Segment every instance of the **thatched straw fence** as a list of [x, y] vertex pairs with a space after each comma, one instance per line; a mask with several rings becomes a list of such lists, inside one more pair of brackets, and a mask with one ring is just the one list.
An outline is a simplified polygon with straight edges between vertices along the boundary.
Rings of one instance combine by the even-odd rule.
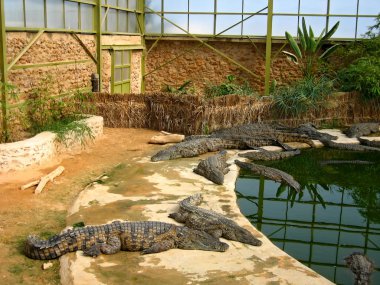
[[364, 121], [380, 121], [380, 101], [362, 101], [356, 93], [336, 93], [328, 101], [323, 103], [321, 108], [307, 113], [299, 117], [284, 117], [274, 108], [272, 100], [267, 97], [245, 97], [234, 95], [220, 97], [210, 100], [206, 100], [199, 96], [187, 95], [180, 95], [168, 93], [124, 94], [118, 94], [114, 95], [99, 93], [94, 95], [91, 100], [96, 106], [96, 114], [103, 116], [106, 127], [145, 128], [185, 134], [203, 134], [218, 129], [247, 123], [277, 121], [289, 125], [296, 125], [306, 122], [311, 122], [317, 125], [344, 125]]

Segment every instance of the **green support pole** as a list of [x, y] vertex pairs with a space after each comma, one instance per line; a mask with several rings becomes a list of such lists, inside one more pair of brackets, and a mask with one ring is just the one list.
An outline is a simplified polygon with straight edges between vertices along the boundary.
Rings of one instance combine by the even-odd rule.
[[102, 62], [103, 64], [102, 55], [102, 29], [101, 8], [101, 0], [97, 0], [97, 4], [95, 14], [96, 35], [96, 46], [97, 66], [97, 72], [99, 75], [99, 91], [102, 92]]
[[146, 59], [147, 51], [146, 53], [145, 33], [145, 12], [144, 14], [145, 8], [145, 0], [139, 0], [138, 3], [138, 9], [144, 13], [138, 15], [137, 17], [140, 29], [141, 39], [142, 44], [144, 48], [142, 51], [141, 66], [141, 82], [140, 89], [141, 93], [145, 93], [145, 79], [144, 75], [145, 73]]
[[264, 206], [264, 196], [265, 184], [265, 180], [263, 176], [260, 176], [259, 189], [258, 203], [257, 222], [257, 228], [260, 232], [262, 229], [263, 218]]
[[4, 5], [4, 0], [0, 0], [0, 41], [1, 39], [0, 48], [0, 70], [1, 76], [0, 80], [2, 84], [1, 85], [1, 101], [2, 107], [1, 105], [2, 115], [2, 140], [6, 142], [8, 139], [8, 127], [7, 116], [8, 118], [7, 109], [7, 99], [6, 88], [8, 71], [7, 70], [7, 63], [6, 52], [7, 48], [6, 41], [5, 18]]
[[270, 87], [270, 82], [271, 62], [272, 42], [272, 30], [273, 10], [273, 0], [268, 0], [268, 10], [267, 27], [266, 48], [266, 55], [265, 76], [265, 95], [267, 96], [269, 95]]

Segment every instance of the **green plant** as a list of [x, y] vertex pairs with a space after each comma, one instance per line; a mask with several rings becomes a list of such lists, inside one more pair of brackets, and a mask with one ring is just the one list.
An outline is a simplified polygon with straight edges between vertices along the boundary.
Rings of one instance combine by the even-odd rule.
[[[16, 86], [6, 82], [6, 83], [0, 81], [0, 93], [4, 92], [9, 99], [14, 100], [12, 101], [18, 100], [19, 96], [18, 90], [17, 90]], [[1, 131], [1, 142], [6, 142], [10, 141], [11, 137], [11, 133], [8, 124], [4, 125], [3, 123], [3, 127]], [[10, 119], [10, 112], [9, 114], [10, 109], [9, 106], [8, 101], [4, 102], [1, 103], [6, 105], [2, 106], [2, 116], [4, 117], [1, 119], [8, 123]]]
[[321, 106], [326, 97], [330, 95], [333, 89], [333, 81], [324, 77], [320, 78], [309, 76], [290, 86], [285, 86], [277, 88], [272, 95], [275, 106], [282, 116], [297, 116], [305, 113], [310, 110], [315, 110]]
[[313, 29], [310, 25], [308, 30], [306, 24], [304, 17], [302, 19], [302, 30], [298, 26], [298, 33], [300, 45], [298, 45], [295, 39], [287, 32], [285, 32], [286, 39], [294, 53], [283, 51], [284, 54], [293, 62], [299, 65], [305, 77], [315, 75], [318, 69], [319, 62], [327, 57], [338, 47], [338, 43], [331, 46], [323, 52], [321, 52], [323, 46], [330, 37], [335, 33], [339, 26], [339, 21], [326, 33], [324, 28], [323, 30], [318, 38], [315, 38]]
[[232, 94], [246, 96], [250, 96], [255, 94], [255, 91], [249, 85], [246, 81], [242, 84], [237, 84], [236, 81], [236, 77], [233, 75], [228, 75], [223, 83], [219, 85], [211, 85], [206, 87], [205, 92], [205, 97], [207, 98], [211, 98], [223, 96]]
[[187, 80], [177, 88], [169, 85], [165, 85], [164, 89], [162, 90], [165, 92], [180, 94], [192, 94], [194, 93], [194, 89], [191, 87], [188, 86], [192, 83], [190, 80]]
[[380, 13], [379, 13], [375, 20], [376, 23], [372, 26], [369, 27], [368, 30], [365, 34], [365, 36], [369, 38], [373, 38], [380, 37]]
[[53, 82], [51, 77], [49, 76], [42, 80], [38, 87], [33, 89], [26, 102], [26, 106], [31, 133], [34, 134], [44, 131], [51, 131], [57, 134], [57, 140], [66, 144], [67, 146], [67, 140], [79, 140], [83, 145], [85, 142], [85, 138], [93, 139], [92, 130], [83, 122], [79, 120], [84, 118], [82, 111], [88, 106], [84, 102], [86, 98], [83, 93], [77, 92], [72, 98], [59, 98], [51, 96], [51, 91]]
[[[347, 64], [337, 71], [337, 76], [340, 87], [343, 91], [357, 91], [367, 98], [380, 98], [380, 13], [376, 19], [376, 24], [370, 27], [369, 28], [366, 34], [367, 38], [357, 43], [352, 44], [348, 46], [346, 51], [342, 51], [341, 62], [345, 60]], [[351, 57], [347, 58], [347, 52], [349, 50]]]
[[367, 98], [380, 98], [380, 57], [363, 57], [347, 68], [343, 69], [338, 72], [338, 80], [341, 85], [341, 89], [344, 91], [357, 91]]

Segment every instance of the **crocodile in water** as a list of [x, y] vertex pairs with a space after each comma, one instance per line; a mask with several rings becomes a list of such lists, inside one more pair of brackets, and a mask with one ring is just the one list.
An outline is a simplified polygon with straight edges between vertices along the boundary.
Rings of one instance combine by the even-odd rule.
[[202, 194], [195, 194], [185, 199], [179, 203], [179, 212], [170, 214], [169, 216], [178, 222], [183, 223], [188, 227], [207, 232], [217, 238], [221, 237], [232, 240], [256, 246], [260, 246], [262, 242], [253, 236], [251, 232], [241, 227], [235, 222], [233, 220], [229, 219], [222, 215], [213, 211], [198, 207], [202, 200]]
[[36, 236], [30, 235], [25, 244], [25, 255], [33, 259], [39, 259], [44, 260], [57, 258], [69, 252], [73, 252], [82, 249], [85, 255], [94, 256], [101, 254], [112, 254], [122, 251], [141, 251], [145, 254], [162, 252], [173, 248], [186, 249], [196, 249], [222, 252], [228, 250], [228, 245], [220, 241], [216, 238], [202, 231], [189, 228], [168, 223], [150, 221], [132, 222], [124, 222], [116, 221], [111, 223], [97, 226], [88, 226], [65, 231], [47, 240], [42, 240]]
[[341, 164], [350, 164], [367, 165], [373, 164], [375, 163], [370, 161], [356, 160], [325, 160], [320, 162], [320, 165], [324, 165]]
[[372, 261], [368, 259], [368, 257], [361, 253], [356, 253], [356, 252], [345, 258], [346, 264], [353, 273], [355, 276], [355, 284], [358, 285], [366, 285], [370, 284], [370, 277], [374, 269], [373, 266], [374, 268]]
[[301, 188], [300, 184], [290, 175], [289, 174], [277, 169], [265, 166], [252, 163], [248, 163], [242, 162], [238, 160], [235, 160], [236, 165], [244, 169], [249, 170], [256, 174], [261, 175], [277, 182], [284, 183], [288, 184], [290, 186], [299, 192]]
[[193, 170], [196, 174], [203, 176], [216, 184], [221, 185], [224, 183], [224, 175], [228, 173], [229, 171], [228, 165], [226, 161], [227, 157], [227, 152], [225, 150], [218, 152], [218, 154], [211, 156], [204, 160], [200, 161], [200, 162], [197, 167]]

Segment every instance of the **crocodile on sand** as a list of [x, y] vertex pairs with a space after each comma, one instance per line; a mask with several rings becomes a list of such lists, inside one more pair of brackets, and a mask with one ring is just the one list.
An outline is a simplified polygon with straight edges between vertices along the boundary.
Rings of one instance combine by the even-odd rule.
[[175, 219], [177, 222], [184, 223], [187, 227], [207, 232], [208, 233], [216, 238], [222, 237], [231, 240], [237, 241], [255, 246], [263, 245], [261, 241], [254, 237], [252, 233], [240, 226], [232, 220], [227, 218], [220, 214], [213, 211], [197, 207], [201, 203], [203, 198], [201, 194], [195, 194], [185, 199], [179, 203], [179, 212], [170, 214], [169, 217]]
[[372, 147], [380, 148], [380, 141], [378, 141], [370, 140], [358, 137], [359, 138], [357, 138], [362, 145], [364, 145]]
[[216, 184], [221, 185], [224, 183], [224, 175], [228, 173], [229, 171], [228, 165], [226, 161], [227, 159], [227, 151], [223, 150], [218, 153], [218, 154], [211, 156], [206, 159], [201, 161], [198, 165], [193, 171], [197, 174], [203, 176]]
[[95, 257], [101, 254], [112, 254], [122, 251], [142, 251], [143, 254], [156, 253], [168, 250], [173, 248], [186, 249], [194, 249], [223, 252], [228, 249], [228, 245], [220, 241], [216, 238], [202, 231], [189, 228], [168, 223], [149, 221], [131, 222], [124, 222], [116, 221], [111, 223], [97, 226], [88, 226], [65, 231], [47, 240], [43, 240], [31, 234], [27, 239], [24, 250], [27, 257], [34, 259], [46, 260], [57, 258], [69, 252], [73, 252], [81, 249], [85, 255]]
[[268, 151], [264, 149], [260, 148], [257, 148], [258, 151], [252, 151], [238, 154], [238, 156], [250, 159], [251, 160], [260, 160], [264, 161], [279, 160], [287, 158], [292, 157], [301, 153], [299, 149], [287, 150], [282, 152]]
[[332, 148], [344, 150], [359, 151], [380, 151], [380, 148], [373, 147], [369, 146], [354, 144], [338, 143], [331, 140], [320, 140], [324, 146], [326, 146]]
[[343, 131], [347, 136], [352, 138], [354, 137], [358, 137], [368, 135], [372, 133], [380, 132], [379, 131], [380, 124], [378, 123], [359, 123], [353, 125], [349, 128], [347, 130]]
[[152, 161], [160, 161], [186, 157], [192, 157], [209, 152], [218, 151], [225, 149], [238, 149], [243, 150], [272, 145], [278, 145], [287, 142], [302, 142], [314, 146], [312, 139], [325, 139], [327, 140], [336, 139], [336, 137], [318, 132], [312, 125], [302, 125], [298, 128], [290, 128], [282, 126], [265, 124], [249, 124], [220, 130], [213, 133], [209, 136], [195, 136], [175, 145], [160, 151], [151, 158]]

